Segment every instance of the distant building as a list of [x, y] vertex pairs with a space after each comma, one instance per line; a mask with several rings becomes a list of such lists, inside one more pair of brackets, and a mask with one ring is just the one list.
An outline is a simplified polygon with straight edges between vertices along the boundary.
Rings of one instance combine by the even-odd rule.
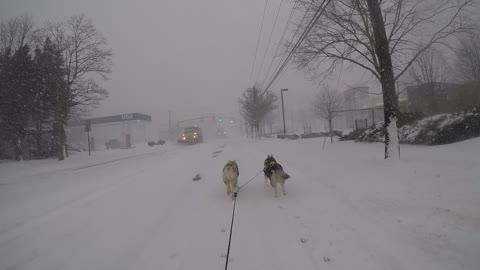
[[365, 128], [374, 124], [384, 119], [383, 110], [383, 103], [379, 102], [378, 103], [379, 99], [378, 95], [372, 96], [369, 92], [369, 87], [363, 86], [359, 87], [354, 87], [349, 89], [344, 92], [344, 108], [346, 111], [345, 113], [346, 127], [350, 129]]
[[368, 92], [369, 88], [370, 87], [363, 86], [361, 87], [355, 87], [344, 91], [344, 104], [346, 109], [358, 109], [365, 108], [369, 106], [370, 96]]
[[[84, 150], [88, 149], [88, 139], [90, 139], [90, 145], [91, 149], [107, 148], [106, 143], [113, 140], [116, 140], [120, 142], [123, 148], [131, 148], [133, 143], [146, 143], [148, 140], [147, 125], [152, 122], [152, 117], [149, 115], [138, 113], [129, 113], [125, 114], [79, 120], [70, 122], [66, 130], [68, 142], [79, 146], [79, 148]], [[87, 137], [86, 126], [87, 122], [90, 123], [90, 133], [89, 138]]]
[[444, 83], [436, 82], [434, 83], [427, 83], [406, 88], [407, 98], [408, 99], [406, 107], [409, 112], [422, 112], [428, 114], [448, 113], [456, 111], [455, 104], [455, 99], [458, 98], [460, 85], [451, 83]]

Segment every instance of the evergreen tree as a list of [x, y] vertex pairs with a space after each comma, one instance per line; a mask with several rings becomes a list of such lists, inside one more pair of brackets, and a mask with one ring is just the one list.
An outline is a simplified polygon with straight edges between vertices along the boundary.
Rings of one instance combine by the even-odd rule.
[[34, 87], [34, 77], [33, 60], [30, 54], [30, 49], [28, 45], [24, 45], [17, 50], [11, 57], [10, 54], [10, 49], [4, 51], [1, 61], [0, 89], [1, 93], [0, 116], [0, 128], [3, 132], [4, 139], [11, 143], [14, 149], [15, 157], [18, 160], [23, 159], [22, 146], [22, 142], [25, 136], [28, 125], [29, 116], [33, 105]]
[[[62, 66], [63, 62], [62, 54], [51, 41], [48, 37], [43, 44], [43, 50], [37, 49], [35, 52], [35, 64], [37, 87], [35, 99], [35, 113], [40, 122], [50, 118], [53, 122], [54, 137], [56, 142], [57, 156], [59, 160], [64, 160], [64, 154], [65, 136], [64, 125], [66, 124], [72, 103], [71, 95], [65, 77], [65, 70]], [[40, 134], [37, 139], [41, 141], [41, 129], [38, 133]], [[40, 145], [42, 143], [37, 141]]]

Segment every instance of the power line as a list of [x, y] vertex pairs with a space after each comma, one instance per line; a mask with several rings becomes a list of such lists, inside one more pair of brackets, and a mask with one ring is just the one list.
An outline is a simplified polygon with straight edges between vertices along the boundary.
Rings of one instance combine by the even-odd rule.
[[259, 70], [258, 74], [257, 72], [256, 80], [258, 80], [258, 76], [261, 75], [261, 71], [262, 71], [265, 58], [268, 51], [272, 36], [275, 29], [275, 28], [277, 21], [281, 8], [282, 5], [284, 0], [282, 0], [278, 8], [277, 12], [272, 29], [268, 40], [267, 46], [264, 53], [261, 64]]
[[255, 53], [254, 61], [252, 66], [251, 71], [249, 78], [249, 80], [247, 88], [250, 87], [251, 80], [253, 73], [256, 61], [258, 50], [259, 45], [263, 28], [263, 25], [266, 12], [268, 0], [265, 0], [265, 5], [262, 20], [261, 26], [257, 42]]
[[[262, 86], [264, 85], [270, 73], [270, 71], [273, 65], [275, 58], [277, 58], [278, 51], [286, 33], [286, 29], [287, 30], [293, 16], [295, 10], [298, 3], [298, 0], [296, 0], [293, 7], [291, 11], [287, 22], [285, 26], [280, 39], [278, 43], [274, 53], [271, 61], [268, 68], [267, 72], [263, 81], [262, 82]], [[281, 61], [282, 60], [278, 61], [281, 62]]]
[[278, 77], [285, 67], [292, 56], [304, 40], [313, 27], [325, 11], [325, 7], [332, 1], [330, 0], [324, 0], [320, 6], [319, 7], [315, 14], [307, 25], [307, 26], [297, 42], [288, 55], [283, 63], [277, 71], [267, 86], [261, 94], [261, 95], [265, 93], [270, 87], [273, 83]]
[[[291, 39], [290, 40], [289, 44], [292, 44], [294, 39], [297, 35], [298, 32], [306, 17], [308, 13], [312, 7], [314, 2], [312, 1], [305, 12], [293, 35]], [[281, 65], [282, 61], [284, 61], [284, 57], [286, 56], [288, 51], [286, 49], [282, 56], [275, 69], [275, 70], [279, 70], [279, 69]], [[309, 24], [307, 24], [307, 27], [304, 29], [308, 29], [307, 28]], [[313, 19], [315, 16], [311, 18]], [[272, 76], [273, 78], [273, 75]]]
[[[310, 9], [313, 5], [313, 0], [308, 7], [306, 11], [296, 29], [293, 35], [290, 40], [289, 44], [292, 44], [294, 39], [297, 35], [297, 34], [300, 29], [302, 24], [306, 17], [306, 16], [310, 10]], [[286, 49], [276, 67], [275, 70], [278, 70], [282, 62], [283, 60], [284, 62], [284, 58], [287, 54], [288, 50], [287, 51]], [[292, 10], [292, 14], [296, 7], [295, 5], [293, 9]], [[267, 77], [265, 77], [264, 81], [268, 80], [267, 79]], [[298, 0], [297, 0], [296, 4], [298, 4]], [[263, 81], [262, 86], [264, 83]], [[280, 45], [279, 43], [278, 45]], [[267, 75], [268, 77], [268, 74]]]

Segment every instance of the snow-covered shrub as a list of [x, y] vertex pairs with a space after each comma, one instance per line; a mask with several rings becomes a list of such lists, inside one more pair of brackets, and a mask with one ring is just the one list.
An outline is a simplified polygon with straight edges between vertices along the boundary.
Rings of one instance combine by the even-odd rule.
[[[475, 137], [480, 137], [480, 111], [477, 110], [465, 113], [443, 114], [436, 115], [424, 118], [415, 122], [401, 126], [398, 131], [399, 135], [400, 143], [430, 145], [446, 144], [460, 141]], [[353, 140], [357, 142], [383, 142], [385, 133], [383, 127], [383, 123], [377, 123], [375, 127], [373, 126], [363, 130], [357, 130], [341, 137], [341, 140]]]
[[357, 130], [352, 130], [351, 132], [343, 134], [339, 136], [339, 141], [357, 140], [360, 136], [364, 133], [365, 129], [355, 129]]
[[443, 125], [433, 138], [430, 144], [446, 144], [464, 140], [480, 136], [480, 114], [468, 113], [469, 114], [458, 115], [451, 118], [453, 119], [446, 119], [447, 123], [442, 123]]
[[375, 126], [371, 126], [364, 130], [364, 132], [356, 139], [354, 140], [357, 142], [370, 142], [368, 143], [377, 142], [384, 142], [385, 131], [383, 122], [378, 122]]

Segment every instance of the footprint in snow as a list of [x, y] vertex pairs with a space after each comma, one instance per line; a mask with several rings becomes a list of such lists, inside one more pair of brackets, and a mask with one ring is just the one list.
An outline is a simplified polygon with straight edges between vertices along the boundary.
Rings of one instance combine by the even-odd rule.
[[[220, 253], [220, 258], [223, 260], [225, 260], [227, 256], [226, 253], [222, 253], [221, 255]], [[233, 262], [233, 258], [231, 256], [229, 259], [229, 263], [232, 263]]]

